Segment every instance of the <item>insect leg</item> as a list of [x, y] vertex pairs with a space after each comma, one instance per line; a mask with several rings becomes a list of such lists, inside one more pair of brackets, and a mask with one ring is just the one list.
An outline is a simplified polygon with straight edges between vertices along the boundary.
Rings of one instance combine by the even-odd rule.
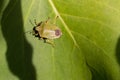
[[59, 16], [56, 16], [55, 19], [59, 18]]
[[56, 24], [56, 20], [60, 17], [58, 16], [56, 16], [54, 20], [53, 24]]
[[44, 39], [44, 42], [50, 44], [54, 47], [55, 45], [53, 40], [48, 39]]
[[48, 20], [47, 18], [46, 23], [50, 20], [50, 17], [48, 17]]

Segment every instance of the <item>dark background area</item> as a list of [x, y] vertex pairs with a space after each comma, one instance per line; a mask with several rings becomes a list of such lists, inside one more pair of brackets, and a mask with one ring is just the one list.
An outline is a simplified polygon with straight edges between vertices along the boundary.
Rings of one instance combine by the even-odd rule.
[[116, 57], [119, 64], [120, 66], [120, 38], [119, 36], [116, 48]]
[[20, 1], [22, 0], [10, 0], [9, 4], [8, 5], [4, 11], [3, 14], [1, 22], [2, 26], [2, 32], [4, 37], [7, 44], [6, 59], [7, 60], [10, 71], [15, 75], [21, 80], [36, 80], [36, 72], [34, 66], [32, 62], [33, 49], [32, 47], [27, 41], [24, 34], [23, 26], [23, 22], [21, 8], [21, 3]]

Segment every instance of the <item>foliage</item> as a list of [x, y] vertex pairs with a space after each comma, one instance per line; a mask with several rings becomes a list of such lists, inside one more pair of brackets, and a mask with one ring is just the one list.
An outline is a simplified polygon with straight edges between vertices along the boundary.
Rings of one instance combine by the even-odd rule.
[[[0, 80], [19, 80], [17, 79], [24, 80], [120, 80], [120, 75], [119, 77], [120, 71], [120, 41], [119, 37], [120, 33], [120, 1], [116, 0], [4, 0], [0, 2], [0, 40]], [[54, 48], [49, 44], [44, 43], [42, 40], [39, 40], [30, 34], [26, 32], [30, 30], [34, 27], [29, 21], [31, 20], [34, 25], [34, 18], [37, 22], [44, 21], [49, 17], [53, 20], [55, 16], [60, 16], [56, 23], [62, 30], [63, 34], [61, 38], [55, 40], [55, 44], [56, 44]]]

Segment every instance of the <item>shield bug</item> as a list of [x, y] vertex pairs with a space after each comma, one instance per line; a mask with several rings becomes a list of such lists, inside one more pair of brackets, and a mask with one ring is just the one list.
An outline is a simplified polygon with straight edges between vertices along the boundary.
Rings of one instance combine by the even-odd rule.
[[55, 21], [55, 22], [51, 22], [49, 17], [46, 21], [42, 21], [38, 23], [37, 23], [35, 19], [35, 26], [33, 28], [32, 34], [36, 37], [40, 39], [41, 41], [41, 39], [44, 40], [45, 43], [48, 43], [52, 45], [53, 47], [54, 45], [54, 44], [53, 40], [57, 38], [60, 38], [62, 34], [61, 29], [55, 24], [56, 20], [58, 16], [57, 16], [54, 21]]

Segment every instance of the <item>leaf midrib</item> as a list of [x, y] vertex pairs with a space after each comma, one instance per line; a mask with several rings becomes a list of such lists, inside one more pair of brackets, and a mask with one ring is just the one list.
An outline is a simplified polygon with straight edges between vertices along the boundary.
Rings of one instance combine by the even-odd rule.
[[70, 36], [73, 41], [75, 45], [75, 46], [79, 48], [79, 47], [76, 40], [75, 39], [73, 35], [67, 25], [64, 21], [55, 7], [54, 2], [53, 4], [52, 0], [48, 0], [54, 11], [57, 17], [58, 15], [59, 17], [59, 18], [61, 21], [66, 30]]

